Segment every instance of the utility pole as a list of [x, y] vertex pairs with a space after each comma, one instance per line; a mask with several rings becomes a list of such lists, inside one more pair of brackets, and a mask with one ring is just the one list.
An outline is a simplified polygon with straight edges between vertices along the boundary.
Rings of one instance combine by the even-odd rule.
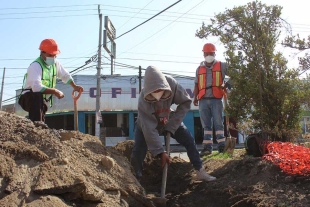
[[139, 94], [141, 91], [141, 86], [142, 76], [141, 73], [142, 75], [141, 67], [140, 65], [139, 68]]
[[4, 68], [2, 82], [1, 92], [0, 103], [0, 111], [2, 111], [2, 105], [3, 91], [4, 85], [5, 71], [5, 66]]
[[100, 137], [100, 122], [102, 121], [100, 109], [100, 103], [101, 89], [101, 85], [100, 81], [101, 77], [101, 56], [102, 38], [102, 15], [100, 9], [100, 5], [98, 5], [98, 11], [100, 24], [99, 29], [99, 40], [98, 51], [98, 55], [97, 74], [97, 81], [96, 100], [96, 114], [95, 133], [95, 137], [96, 135], [99, 139]]
[[[113, 56], [112, 55], [110, 56], [111, 60], [111, 75], [113, 75]], [[112, 43], [111, 42], [111, 44], [112, 44]]]

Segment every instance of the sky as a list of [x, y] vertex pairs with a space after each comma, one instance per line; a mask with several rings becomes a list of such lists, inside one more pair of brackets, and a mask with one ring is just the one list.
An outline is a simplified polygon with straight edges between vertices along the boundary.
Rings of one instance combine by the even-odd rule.
[[[21, 1], [15, 0], [0, 0], [0, 78], [1, 84], [3, 79], [3, 68], [6, 68], [4, 80], [3, 97], [3, 106], [14, 101], [4, 101], [16, 96], [16, 90], [21, 88], [27, 68], [39, 55], [39, 45], [42, 40], [48, 38], [55, 39], [59, 46], [61, 53], [57, 58], [68, 71], [72, 71], [81, 66], [91, 57], [97, 53], [99, 40], [99, 26], [98, 5], [100, 5], [100, 11], [103, 16], [108, 16], [115, 28], [117, 37], [128, 31], [179, 0], [176, 0], [91, 0], [65, 0], [44, 1], [34, 0]], [[174, 6], [158, 16], [132, 31], [115, 40], [116, 46], [116, 64], [113, 73], [124, 75], [138, 75], [137, 68], [119, 67], [120, 63], [132, 66], [145, 68], [150, 65], [157, 66], [162, 72], [190, 76], [194, 76], [196, 68], [203, 59], [202, 50], [203, 45], [208, 42], [214, 43], [217, 48], [217, 59], [224, 60], [224, 49], [217, 37], [212, 37], [208, 40], [195, 37], [195, 33], [201, 26], [204, 21], [207, 25], [214, 15], [237, 6], [242, 6], [252, 1], [244, 0], [219, 0], [215, 1], [207, 0], [183, 0]], [[306, 0], [285, 1], [281, 0], [262, 0], [268, 5], [279, 5], [283, 7], [281, 17], [291, 24], [294, 34], [300, 34], [302, 38], [310, 36], [310, 19], [306, 16], [309, 12]], [[298, 67], [297, 57], [305, 54], [278, 45], [277, 50], [282, 51], [288, 60], [290, 67]], [[103, 63], [101, 74], [106, 75], [111, 75], [110, 60], [104, 57], [109, 58], [109, 54], [102, 47]], [[79, 74], [97, 74], [96, 67], [94, 66], [76, 73]], [[284, 39], [284, 34], [280, 37], [280, 41]], [[86, 66], [97, 65], [92, 63]]]

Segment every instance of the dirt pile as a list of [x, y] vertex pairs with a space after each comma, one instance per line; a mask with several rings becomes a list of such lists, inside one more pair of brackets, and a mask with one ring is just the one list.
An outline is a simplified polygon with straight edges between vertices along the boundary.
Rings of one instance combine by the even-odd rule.
[[131, 167], [127, 159], [114, 149], [107, 149], [101, 144], [100, 140], [93, 136], [87, 135], [77, 132], [50, 129], [43, 123], [36, 123], [35, 125], [30, 121], [22, 117], [11, 114], [0, 112], [0, 206], [26, 206], [37, 207], [52, 206], [63, 207], [72, 206], [95, 207], [128, 206], [153, 206], [153, 204], [146, 199], [144, 190], [131, 172]]
[[[228, 206], [239, 207], [250, 207], [259, 206], [263, 207], [280, 206], [288, 206], [301, 207], [310, 206], [310, 177], [300, 176], [291, 176], [282, 172], [279, 167], [275, 166], [270, 161], [265, 161], [260, 158], [246, 157], [244, 148], [241, 150], [235, 150], [233, 159], [223, 159], [209, 156], [204, 160], [203, 164], [208, 173], [218, 178], [216, 181], [207, 183], [205, 182], [194, 182], [192, 178], [194, 171], [190, 163], [186, 162], [178, 157], [174, 157], [168, 169], [168, 174], [167, 187], [166, 191], [168, 200], [167, 207], [196, 207], [200, 206], [211, 207], [224, 207]], [[161, 169], [159, 160], [153, 159], [148, 155], [144, 164], [144, 172], [141, 183], [148, 194], [159, 196], [161, 184]], [[128, 157], [129, 157], [133, 144], [132, 140], [127, 142], [119, 143], [115, 148]]]

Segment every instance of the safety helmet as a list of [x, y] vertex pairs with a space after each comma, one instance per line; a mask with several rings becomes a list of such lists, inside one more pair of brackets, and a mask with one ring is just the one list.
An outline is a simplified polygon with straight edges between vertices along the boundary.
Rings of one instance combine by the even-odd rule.
[[55, 40], [51, 39], [44, 39], [41, 43], [39, 48], [40, 50], [45, 52], [49, 54], [55, 55], [60, 53], [59, 48], [58, 50], [58, 46]]
[[201, 51], [206, 52], [215, 52], [216, 50], [216, 48], [214, 44], [210, 43], [206, 43], [203, 47], [203, 50]]

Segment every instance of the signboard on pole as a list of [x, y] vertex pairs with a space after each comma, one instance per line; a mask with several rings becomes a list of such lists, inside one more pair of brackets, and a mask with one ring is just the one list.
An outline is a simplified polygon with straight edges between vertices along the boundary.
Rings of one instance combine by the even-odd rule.
[[104, 25], [105, 29], [103, 35], [103, 46], [104, 48], [109, 54], [111, 56], [114, 58], [116, 58], [116, 44], [114, 41], [114, 40], [116, 37], [116, 30], [112, 23], [108, 17], [109, 16], [105, 16], [105, 23]]

